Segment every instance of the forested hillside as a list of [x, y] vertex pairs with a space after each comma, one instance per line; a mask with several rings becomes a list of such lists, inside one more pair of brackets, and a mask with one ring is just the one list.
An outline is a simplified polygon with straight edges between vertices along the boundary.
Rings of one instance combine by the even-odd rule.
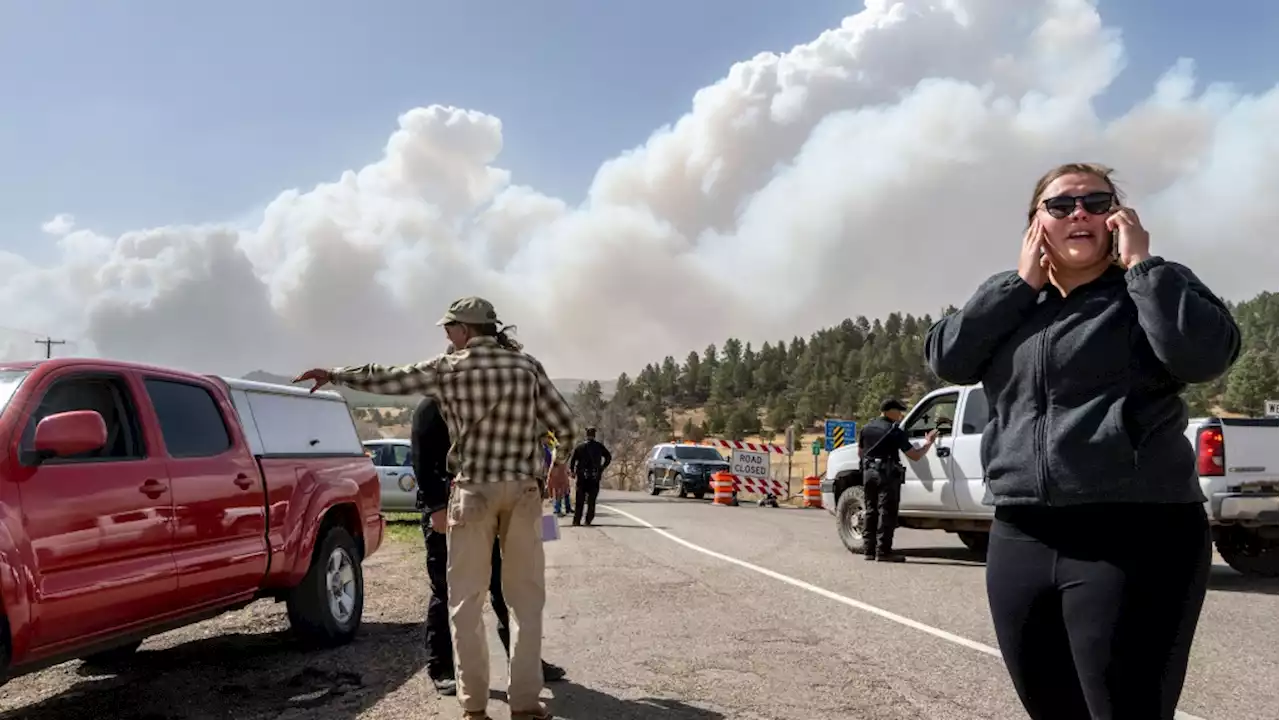
[[[756, 347], [733, 338], [687, 355], [681, 363], [669, 356], [659, 363], [646, 365], [634, 378], [625, 373], [617, 379], [614, 395], [606, 401], [598, 383], [584, 383], [572, 399], [588, 422], [601, 426], [602, 433], [624, 443], [633, 440], [641, 446], [674, 435], [695, 439], [708, 436], [736, 439], [759, 434], [776, 435], [793, 425], [802, 433], [829, 416], [864, 421], [876, 415], [880, 400], [893, 395], [911, 401], [942, 384], [923, 363], [923, 339], [934, 318], [894, 313], [880, 321], [859, 317], [817, 332], [806, 339], [798, 337]], [[1228, 375], [1216, 382], [1189, 388], [1186, 397], [1193, 415], [1219, 411], [1256, 415], [1277, 395], [1277, 348], [1280, 344], [1277, 293], [1268, 292], [1232, 307], [1245, 339], [1241, 357]], [[673, 429], [671, 419], [697, 407], [703, 409], [704, 424], [689, 419]]]

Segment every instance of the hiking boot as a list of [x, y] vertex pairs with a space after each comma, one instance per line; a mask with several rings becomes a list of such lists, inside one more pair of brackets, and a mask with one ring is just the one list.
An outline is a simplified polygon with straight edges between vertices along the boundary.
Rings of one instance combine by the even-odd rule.
[[879, 554], [875, 558], [877, 562], [902, 563], [906, 561], [905, 557], [895, 552], [887, 552], [889, 553]]
[[444, 677], [440, 678], [431, 678], [434, 686], [438, 693], [443, 696], [455, 696], [457, 692], [457, 687], [455, 678], [449, 677]]
[[872, 554], [865, 554], [863, 558], [867, 561], [875, 561], [876, 559], [876, 555]]

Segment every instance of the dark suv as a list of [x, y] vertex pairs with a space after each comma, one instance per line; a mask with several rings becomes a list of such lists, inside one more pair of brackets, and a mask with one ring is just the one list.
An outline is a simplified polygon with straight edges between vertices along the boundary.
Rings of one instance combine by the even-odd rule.
[[730, 465], [716, 449], [709, 446], [667, 443], [654, 446], [646, 461], [647, 479], [647, 488], [652, 495], [657, 495], [663, 490], [675, 490], [681, 499], [690, 494], [700, 500], [711, 490], [710, 476], [717, 471], [727, 471]]

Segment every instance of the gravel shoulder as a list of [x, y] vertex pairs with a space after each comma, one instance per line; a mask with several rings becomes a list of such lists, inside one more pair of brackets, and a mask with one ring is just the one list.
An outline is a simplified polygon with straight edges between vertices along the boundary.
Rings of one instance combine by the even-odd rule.
[[423, 671], [421, 624], [427, 594], [421, 545], [401, 540], [387, 543], [365, 563], [366, 604], [363, 627], [355, 643], [325, 652], [302, 650], [290, 636], [283, 603], [261, 601], [239, 611], [150, 638], [127, 668], [113, 675], [93, 674], [78, 660], [12, 680], [0, 690], [0, 718], [31, 720], [80, 720], [97, 717], [131, 720], [392, 720], [437, 717], [440, 702]]

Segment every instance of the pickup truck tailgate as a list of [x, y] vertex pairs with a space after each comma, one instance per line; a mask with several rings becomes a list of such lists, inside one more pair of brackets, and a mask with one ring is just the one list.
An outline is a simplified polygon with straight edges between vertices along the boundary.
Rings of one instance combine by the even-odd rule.
[[1226, 475], [1230, 485], [1241, 485], [1268, 484], [1274, 489], [1280, 477], [1277, 467], [1280, 454], [1280, 421], [1273, 419], [1252, 419], [1246, 420], [1224, 419], [1222, 423]]

